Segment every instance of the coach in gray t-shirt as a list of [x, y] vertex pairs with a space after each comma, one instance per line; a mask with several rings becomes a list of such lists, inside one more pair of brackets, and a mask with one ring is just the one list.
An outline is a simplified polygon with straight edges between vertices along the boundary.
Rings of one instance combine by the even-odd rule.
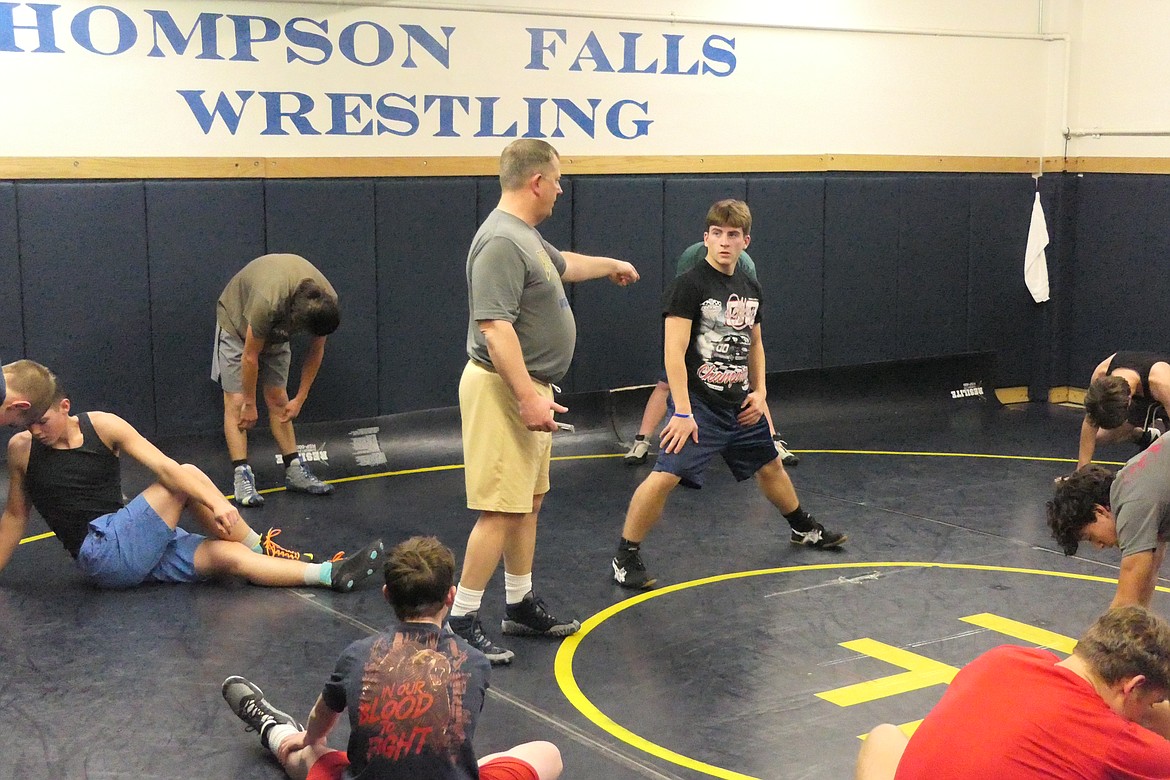
[[1115, 474], [1104, 467], [1093, 464], [1078, 470], [1057, 485], [1054, 499], [1048, 505], [1048, 523], [1068, 555], [1075, 553], [1078, 541], [1088, 541], [1101, 548], [1120, 547], [1122, 557], [1117, 588], [1112, 607], [1135, 603], [1149, 606], [1170, 536], [1170, 446], [1167, 442], [1168, 435], [1164, 435], [1129, 461]]
[[579, 622], [555, 618], [532, 592], [532, 564], [539, 507], [547, 490], [551, 432], [558, 428], [552, 414], [568, 410], [554, 401], [552, 385], [567, 373], [575, 345], [576, 327], [563, 284], [607, 277], [620, 286], [637, 281], [639, 275], [630, 262], [557, 250], [542, 238], [535, 226], [550, 216], [560, 191], [560, 155], [545, 141], [522, 138], [509, 144], [500, 157], [501, 200], [473, 238], [467, 261], [469, 316], [467, 347], [469, 361], [460, 380], [459, 392], [468, 508], [480, 512], [467, 544], [461, 575], [448, 625], [496, 664], [511, 662], [514, 653], [493, 644], [483, 633], [478, 614], [484, 590], [503, 556], [505, 565], [506, 614], [501, 626], [506, 633], [560, 637], [577, 631]]
[[487, 218], [475, 236], [468, 257], [467, 270], [470, 316], [468, 330], [467, 351], [470, 358], [486, 366], [493, 366], [492, 358], [479, 323], [486, 321], [510, 321], [517, 336], [528, 374], [543, 383], [556, 383], [566, 374], [574, 351], [577, 328], [561, 281], [567, 267], [563, 254], [542, 238], [537, 230], [512, 214], [496, 208]]

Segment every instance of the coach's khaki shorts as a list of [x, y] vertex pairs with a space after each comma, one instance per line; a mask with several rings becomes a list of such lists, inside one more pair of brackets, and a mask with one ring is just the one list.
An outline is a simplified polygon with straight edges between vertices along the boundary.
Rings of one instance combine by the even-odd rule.
[[[477, 511], [527, 513], [533, 509], [533, 496], [546, 493], [549, 488], [549, 469], [552, 433], [528, 430], [520, 419], [518, 403], [502, 378], [496, 373], [470, 361], [462, 373], [459, 391], [468, 508]], [[536, 382], [537, 391], [544, 397], [553, 398], [552, 387]]]

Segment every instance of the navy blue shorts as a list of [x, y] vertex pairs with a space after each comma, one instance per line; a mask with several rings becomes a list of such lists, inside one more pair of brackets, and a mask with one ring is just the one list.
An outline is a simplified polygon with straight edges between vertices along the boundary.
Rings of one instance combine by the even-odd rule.
[[[660, 449], [654, 469], [678, 476], [684, 486], [696, 489], [702, 488], [705, 472], [716, 453], [722, 455], [736, 481], [744, 481], [777, 457], [777, 451], [771, 437], [766, 418], [762, 416], [754, 426], [744, 427], [737, 420], [738, 408], [720, 408], [706, 405], [691, 393], [690, 398], [692, 413], [698, 425], [698, 442], [689, 439], [680, 452], [672, 454]], [[673, 414], [675, 410], [672, 400], [668, 405], [668, 414]]]
[[171, 529], [141, 494], [122, 509], [91, 521], [88, 533], [79, 552], [77, 562], [83, 573], [99, 586], [105, 588], [128, 588], [147, 582], [194, 582], [199, 579], [194, 562], [195, 549], [207, 538], [196, 534], [191, 534], [180, 528]]

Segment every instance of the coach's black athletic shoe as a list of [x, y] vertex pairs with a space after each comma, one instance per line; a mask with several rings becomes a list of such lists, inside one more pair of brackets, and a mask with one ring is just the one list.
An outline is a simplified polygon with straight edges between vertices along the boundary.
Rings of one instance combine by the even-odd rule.
[[232, 710], [247, 726], [246, 730], [258, 732], [264, 745], [269, 746], [266, 738], [268, 730], [275, 725], [284, 724], [291, 726], [299, 731], [303, 731], [304, 727], [288, 714], [272, 706], [265, 698], [261, 689], [243, 677], [237, 676], [229, 676], [222, 685], [222, 695]]
[[841, 546], [848, 539], [845, 534], [826, 530], [820, 523], [813, 521], [813, 527], [806, 531], [792, 530], [790, 539], [793, 544], [808, 546], [818, 549], [835, 549]]
[[619, 550], [617, 556], [612, 559], [613, 578], [614, 582], [625, 588], [637, 590], [644, 590], [652, 588], [656, 582], [656, 578], [649, 575], [638, 550]]
[[503, 634], [535, 636], [562, 637], [570, 635], [579, 630], [581, 624], [575, 620], [565, 621], [556, 618], [549, 613], [544, 602], [530, 591], [519, 603], [506, 605], [506, 616], [501, 625]]
[[384, 550], [383, 543], [380, 538], [353, 555], [342, 557], [344, 553], [338, 553], [331, 562], [332, 566], [330, 578], [330, 586], [333, 590], [341, 592], [349, 592], [361, 581], [373, 575], [380, 566]]
[[482, 627], [478, 617], [478, 611], [474, 611], [465, 615], [456, 617], [448, 617], [447, 622], [451, 631], [462, 638], [471, 646], [482, 653], [494, 665], [511, 664], [515, 654], [510, 650], [495, 645], [483, 634]]

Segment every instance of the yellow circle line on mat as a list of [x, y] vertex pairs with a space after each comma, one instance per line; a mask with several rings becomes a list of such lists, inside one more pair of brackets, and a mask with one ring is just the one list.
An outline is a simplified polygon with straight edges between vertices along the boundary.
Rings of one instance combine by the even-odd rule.
[[[751, 776], [708, 764], [651, 742], [614, 721], [590, 701], [581, 690], [573, 673], [573, 663], [577, 649], [588, 635], [606, 621], [624, 611], [650, 600], [695, 587], [743, 578], [784, 573], [839, 569], [912, 567], [921, 568], [955, 569], [1030, 574], [1115, 584], [1117, 579], [1065, 572], [985, 565], [920, 562], [852, 562], [794, 566], [722, 574], [670, 585], [634, 596], [611, 606], [585, 620], [577, 633], [564, 639], [555, 658], [555, 675], [562, 692], [574, 707], [601, 729], [623, 742], [651, 755], [686, 768], [726, 780], [759, 780]], [[1157, 591], [1170, 592], [1170, 588], [1159, 586]]]
[[[1042, 462], [1076, 462], [1076, 459], [1009, 455], [932, 452], [857, 450], [805, 450], [790, 450], [802, 454], [840, 454], [939, 457], [954, 457], [1037, 461]], [[329, 485], [380, 478], [464, 469], [464, 464], [455, 464], [382, 472], [325, 480]], [[625, 457], [622, 453], [596, 454], [564, 456], [555, 456], [551, 460], [562, 461]], [[25, 544], [54, 536], [53, 532], [49, 532], [21, 539], [20, 544]], [[258, 490], [262, 494], [267, 494], [286, 491], [285, 486]], [[1094, 461], [1100, 464], [1122, 466], [1122, 462]], [[228, 494], [224, 498], [233, 499], [234, 495]]]

